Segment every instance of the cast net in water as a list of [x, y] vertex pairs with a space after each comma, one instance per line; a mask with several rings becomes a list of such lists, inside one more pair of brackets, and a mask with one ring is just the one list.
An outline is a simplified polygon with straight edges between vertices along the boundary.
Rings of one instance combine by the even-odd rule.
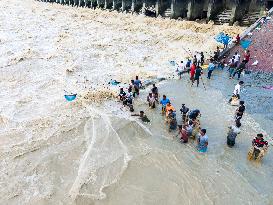
[[86, 142], [87, 148], [82, 158], [78, 169], [78, 173], [73, 185], [70, 190], [70, 194], [73, 199], [75, 199], [79, 196], [81, 196], [93, 199], [100, 199], [105, 198], [105, 194], [102, 192], [103, 188], [115, 182], [119, 179], [123, 172], [127, 167], [128, 162], [130, 159], [127, 148], [126, 147], [121, 140], [120, 137], [113, 127], [112, 125], [111, 118], [105, 114], [99, 114], [94, 110], [91, 111], [96, 115], [86, 123], [85, 130]]

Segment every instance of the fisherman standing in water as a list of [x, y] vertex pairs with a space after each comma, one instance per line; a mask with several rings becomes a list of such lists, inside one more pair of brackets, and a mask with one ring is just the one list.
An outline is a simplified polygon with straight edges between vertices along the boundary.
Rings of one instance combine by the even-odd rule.
[[234, 125], [230, 127], [229, 126], [229, 131], [227, 137], [227, 144], [229, 147], [233, 147], [235, 145], [235, 141], [237, 136], [240, 132], [241, 123], [237, 121], [235, 127]]
[[154, 97], [157, 103], [158, 103], [158, 98], [159, 96], [158, 89], [154, 83], [153, 86], [151, 90]]
[[197, 69], [195, 71], [194, 81], [192, 83], [192, 87], [195, 80], [197, 83], [197, 88], [199, 85], [199, 78], [201, 77], [202, 73], [201, 67], [199, 66], [197, 66]]
[[136, 90], [136, 94], [139, 95], [139, 91], [142, 86], [142, 82], [139, 80], [138, 76], [136, 76], [136, 80], [134, 80], [135, 90]]
[[171, 108], [168, 113], [167, 120], [167, 121], [169, 125], [169, 131], [174, 130], [178, 129], [177, 128], [177, 125], [176, 114]]
[[178, 125], [179, 129], [179, 131], [178, 135], [180, 135], [180, 142], [183, 143], [187, 143], [188, 142], [188, 138], [187, 127], [186, 125]]
[[168, 102], [169, 104], [170, 100], [165, 96], [167, 95], [163, 95], [163, 98], [160, 102], [160, 103], [162, 106], [162, 113], [163, 115], [166, 111], [166, 106]]
[[155, 103], [156, 101], [152, 93], [149, 93], [148, 97], [147, 95], [147, 102], [149, 103], [149, 107], [151, 108], [155, 108]]
[[172, 106], [170, 102], [168, 102], [166, 106], [166, 116], [168, 117], [170, 110], [172, 110], [172, 112], [176, 112], [175, 108]]
[[208, 66], [208, 74], [207, 78], [210, 79], [213, 71], [215, 68], [215, 66], [212, 60], [211, 60]]
[[208, 143], [208, 136], [206, 134], [206, 129], [202, 129], [200, 132], [200, 136], [198, 138], [198, 148], [197, 146], [198, 151], [203, 153], [207, 151]]
[[182, 124], [185, 124], [187, 120], [186, 117], [187, 119], [187, 113], [189, 112], [189, 108], [184, 105], [186, 104], [182, 104], [182, 106], [180, 110], [180, 111], [182, 115]]
[[235, 115], [235, 122], [240, 122], [240, 121], [242, 118], [245, 110], [244, 101], [240, 101], [240, 105], [238, 109], [236, 110]]

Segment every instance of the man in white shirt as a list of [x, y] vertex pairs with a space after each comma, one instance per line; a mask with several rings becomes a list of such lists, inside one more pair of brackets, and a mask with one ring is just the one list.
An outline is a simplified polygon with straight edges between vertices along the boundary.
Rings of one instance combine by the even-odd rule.
[[235, 58], [235, 62], [237, 68], [239, 61], [240, 63], [240, 56], [236, 51], [234, 56]]
[[244, 83], [245, 82], [241, 81], [235, 86], [233, 93], [233, 94], [229, 101], [229, 104], [232, 100], [232, 96], [233, 97], [237, 97], [237, 99], [240, 99], [240, 93], [241, 87]]
[[181, 80], [182, 77], [182, 74], [186, 73], [188, 71], [186, 69], [183, 61], [182, 60], [178, 66], [179, 71], [178, 69], [178, 74]]

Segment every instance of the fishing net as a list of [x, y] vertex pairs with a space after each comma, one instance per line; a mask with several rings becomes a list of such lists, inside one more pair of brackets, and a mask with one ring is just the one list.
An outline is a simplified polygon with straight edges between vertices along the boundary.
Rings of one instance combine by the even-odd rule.
[[[75, 199], [79, 196], [86, 197], [92, 199], [101, 199], [105, 197], [105, 195], [102, 191], [103, 188], [117, 181], [120, 177], [124, 170], [125, 170], [130, 159], [127, 148], [126, 147], [121, 140], [120, 137], [113, 127], [110, 116], [105, 115], [96, 113], [96, 116], [90, 119], [86, 124], [84, 133], [86, 137], [86, 142], [87, 148], [82, 158], [78, 169], [78, 173], [70, 192], [71, 197]], [[94, 113], [97, 111], [93, 110], [90, 112]]]

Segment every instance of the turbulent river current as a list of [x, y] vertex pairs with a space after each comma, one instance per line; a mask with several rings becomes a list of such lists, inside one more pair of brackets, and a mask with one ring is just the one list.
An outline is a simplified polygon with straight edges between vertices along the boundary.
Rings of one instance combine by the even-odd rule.
[[[198, 88], [190, 86], [187, 74], [180, 80], [173, 76], [175, 69], [169, 64], [168, 60], [180, 60], [197, 51], [205, 51], [207, 56], [217, 45], [213, 37], [222, 30], [234, 35], [244, 29], [239, 27], [219, 26], [191, 22], [149, 18], [142, 16], [82, 8], [77, 8], [33, 1], [9, 0], [0, 2], [0, 88], [0, 204], [6, 205], [31, 204], [119, 205], [138, 204], [148, 205], [185, 204], [207, 205], [214, 204], [262, 204], [273, 204], [272, 194], [273, 190], [273, 153], [271, 148], [261, 164], [247, 161], [247, 152], [256, 133], [261, 132], [272, 135], [272, 113], [270, 103], [266, 114], [247, 111], [242, 121], [242, 130], [237, 139], [235, 147], [231, 149], [226, 146], [226, 137], [227, 129], [233, 122], [234, 107], [227, 104], [227, 100], [237, 81], [228, 79], [224, 71], [216, 71], [211, 81], [203, 79], [206, 89], [201, 84]], [[127, 83], [136, 75], [140, 75], [142, 79], [155, 79], [163, 76], [169, 79], [158, 84], [159, 92], [168, 96], [178, 110], [183, 102], [192, 109], [197, 108], [202, 112], [201, 125], [208, 130], [209, 142], [208, 154], [201, 154], [196, 151], [195, 142], [191, 141], [187, 144], [181, 144], [174, 133], [169, 133], [162, 117], [159, 106], [154, 110], [147, 109], [146, 99], [149, 87], [141, 91], [140, 97], [134, 101], [136, 112], [144, 109], [152, 123], [144, 124], [134, 117], [115, 100], [110, 100], [119, 87], [107, 85], [112, 78]], [[246, 100], [251, 99], [252, 93], [261, 93], [245, 86], [241, 96]], [[66, 92], [78, 93], [77, 99], [72, 102], [66, 102], [63, 96]], [[249, 100], [246, 109], [254, 107], [255, 101]], [[272, 93], [262, 93], [269, 98]]]

